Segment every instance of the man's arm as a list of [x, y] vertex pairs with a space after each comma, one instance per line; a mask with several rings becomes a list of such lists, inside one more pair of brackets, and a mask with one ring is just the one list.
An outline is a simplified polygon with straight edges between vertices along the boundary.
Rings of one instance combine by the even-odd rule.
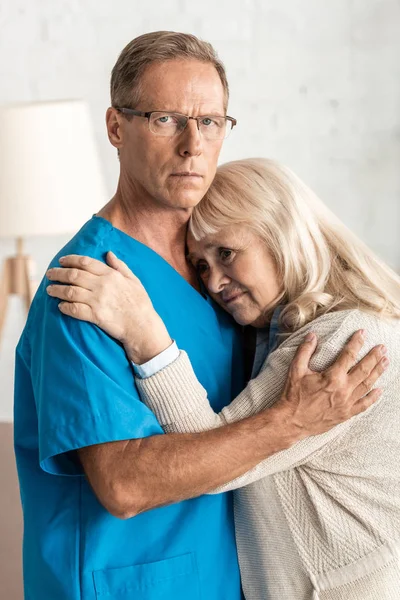
[[[321, 389], [321, 374], [315, 374], [314, 384], [308, 369], [308, 363], [317, 343], [313, 340], [301, 345], [291, 366], [286, 385], [280, 401], [270, 408], [246, 419], [220, 428], [199, 433], [158, 435], [140, 439], [108, 443], [82, 448], [78, 452], [83, 468], [93, 489], [99, 500], [109, 512], [120, 518], [129, 518], [147, 510], [200, 495], [240, 476], [265, 459], [307, 437], [325, 432], [341, 422], [365, 410], [379, 397], [379, 391], [375, 390], [361, 399], [360, 384], [366, 379], [371, 387], [381, 372], [377, 365], [380, 359], [379, 349], [374, 350], [359, 366], [353, 369], [351, 380], [343, 388], [343, 379], [336, 386], [331, 377], [327, 378]], [[341, 367], [345, 374], [351, 367], [364, 340], [359, 336], [354, 335], [342, 354]]]
[[[154, 374], [141, 379], [137, 376], [136, 381], [142, 399], [156, 415], [160, 423], [166, 432], [187, 433], [209, 430], [242, 420], [270, 407], [281, 397], [288, 371], [298, 345], [303, 338], [304, 333], [294, 334], [279, 348], [271, 354], [259, 373], [234, 400], [219, 413], [215, 413], [208, 400], [206, 391], [198, 381], [186, 352], [181, 352], [177, 359]], [[274, 474], [310, 463], [317, 452], [319, 457], [324, 453], [329, 453], [339, 438], [344, 435], [359, 422], [357, 418], [346, 421], [319, 435], [313, 435], [299, 441], [291, 447], [270, 456], [239, 477], [215, 488], [211, 493], [220, 493], [239, 488]], [[356, 328], [363, 324], [369, 332], [367, 348], [362, 348], [362, 355], [376, 342], [386, 337], [369, 315], [363, 316], [361, 324], [359, 314], [355, 311], [344, 318], [339, 327], [336, 314], [329, 330], [324, 316], [322, 328], [317, 320], [311, 325], [319, 340], [318, 351], [312, 356], [311, 369], [320, 372], [321, 379], [330, 378], [338, 384], [341, 377], [340, 364], [342, 358], [332, 365], [342, 347]], [[361, 394], [370, 389], [373, 378], [367, 377], [360, 387]], [[375, 373], [383, 374], [386, 366], [380, 361], [375, 368]], [[385, 387], [388, 380], [384, 376], [379, 383]], [[374, 360], [373, 356], [367, 356], [367, 361]], [[343, 372], [344, 378], [352, 376]]]
[[282, 411], [271, 409], [255, 416], [222, 428], [195, 434], [170, 434], [120, 442], [114, 442], [82, 448], [78, 452], [81, 463], [95, 494], [106, 509], [115, 516], [125, 520], [147, 510], [201, 495], [249, 470], [265, 458], [291, 445], [301, 438], [298, 428], [284, 421]]
[[[80, 442], [87, 436], [84, 431], [77, 442], [75, 429], [73, 441], [76, 448], [88, 448], [78, 451], [84, 469], [100, 501], [114, 514], [127, 517], [155, 507], [201, 494], [239, 476], [264, 459], [306, 437], [322, 433], [364, 410], [378, 397], [377, 390], [358, 402], [366, 391], [357, 393], [351, 385], [343, 386], [331, 378], [323, 379], [319, 374], [309, 375], [306, 385], [302, 374], [315, 348], [315, 342], [301, 347], [299, 355], [292, 365], [285, 391], [274, 407], [241, 422], [216, 430], [198, 434], [154, 435], [154, 424], [147, 416], [142, 427], [135, 426], [139, 412], [144, 418], [144, 405], [137, 402], [133, 408], [127, 396], [122, 403], [118, 394], [114, 393], [117, 358], [110, 366], [110, 359], [103, 361], [98, 372], [92, 363], [89, 368], [91, 388], [81, 386], [77, 398], [83, 397], [89, 413], [98, 420], [96, 434], [101, 429], [102, 440]], [[94, 259], [73, 255], [63, 259], [63, 269], [54, 269], [46, 275], [52, 280], [68, 284], [52, 286], [48, 294], [63, 300], [58, 309], [77, 320], [88, 321], [104, 329], [109, 336], [115, 337], [124, 345], [126, 353], [134, 363], [143, 364], [170, 345], [170, 337], [141, 283], [121, 261], [111, 260], [112, 268]], [[113, 398], [122, 406], [124, 417], [116, 422], [109, 413]], [[44, 435], [42, 455], [59, 453], [60, 443], [49, 445]], [[92, 362], [99, 360], [98, 353], [87, 348]], [[110, 442], [108, 441], [139, 438], [138, 441]], [[141, 309], [133, 311], [132, 297]], [[92, 414], [92, 402], [96, 404], [96, 414]], [[362, 361], [355, 372], [363, 369]], [[128, 417], [135, 412], [135, 421]], [[105, 370], [112, 375], [107, 380]], [[310, 381], [314, 381], [314, 388], [310, 389]], [[105, 286], [109, 293], [101, 293]], [[343, 373], [352, 367], [354, 360]], [[121, 307], [121, 297], [126, 303]], [[358, 340], [359, 350], [363, 341]], [[108, 342], [104, 339], [104, 350]], [[135, 435], [129, 435], [130, 428]]]

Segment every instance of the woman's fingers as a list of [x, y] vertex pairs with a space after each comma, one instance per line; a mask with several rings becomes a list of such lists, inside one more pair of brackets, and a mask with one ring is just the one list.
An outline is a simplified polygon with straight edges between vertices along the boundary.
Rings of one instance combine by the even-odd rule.
[[61, 302], [58, 306], [59, 310], [65, 315], [69, 316], [82, 321], [90, 322], [96, 324], [96, 323], [92, 309], [86, 304], [77, 303]]
[[80, 303], [89, 304], [91, 299], [93, 296], [89, 290], [82, 288], [78, 286], [58, 285], [51, 285], [46, 288], [48, 295], [71, 303], [76, 302]]
[[106, 256], [107, 264], [115, 270], [120, 272], [123, 276], [131, 278], [135, 277], [136, 278], [132, 272], [126, 264], [121, 260], [111, 251], [109, 251]]
[[60, 283], [71, 284], [89, 290], [93, 290], [96, 284], [97, 276], [85, 271], [75, 268], [59, 268], [55, 267], [47, 271], [46, 276], [50, 281]]
[[306, 337], [304, 342], [297, 348], [296, 354], [291, 364], [290, 369], [290, 374], [296, 378], [300, 378], [304, 376], [309, 370], [309, 363], [312, 356], [315, 351], [317, 344], [317, 339], [314, 333], [310, 332]]
[[132, 346], [133, 339], [138, 347], [138, 332], [142, 330], [142, 336], [148, 348], [148, 341], [146, 335], [152, 335], [151, 331], [147, 334], [147, 328], [150, 322], [161, 322], [165, 332], [165, 327], [153, 307], [150, 299], [145, 289], [138, 278], [131, 272], [125, 264], [114, 256], [107, 254], [108, 265], [89, 257], [74, 255], [65, 256], [61, 263], [63, 267], [50, 269], [47, 274], [48, 279], [56, 284], [48, 287], [48, 294], [63, 301], [59, 305], [60, 311], [66, 315], [82, 321], [88, 321], [103, 329], [107, 334], [116, 339], [125, 345], [129, 342]]
[[85, 271], [94, 275], [104, 275], [108, 273], [110, 268], [103, 262], [97, 259], [87, 256], [77, 255], [71, 254], [73, 255], [67, 255], [59, 259], [59, 262], [63, 267], [74, 268]]

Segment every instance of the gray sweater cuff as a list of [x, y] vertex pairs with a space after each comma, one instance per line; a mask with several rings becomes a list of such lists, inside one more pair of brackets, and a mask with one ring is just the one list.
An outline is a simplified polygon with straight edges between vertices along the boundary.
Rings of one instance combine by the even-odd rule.
[[204, 411], [204, 406], [208, 407], [208, 401], [206, 391], [198, 381], [186, 352], [180, 350], [179, 357], [168, 366], [150, 377], [143, 379], [136, 377], [135, 382], [144, 403], [153, 411], [161, 425], [182, 421], [185, 415]]

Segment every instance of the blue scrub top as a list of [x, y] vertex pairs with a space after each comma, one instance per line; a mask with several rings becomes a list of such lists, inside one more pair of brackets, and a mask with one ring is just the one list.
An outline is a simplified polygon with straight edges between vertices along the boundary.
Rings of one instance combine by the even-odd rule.
[[[68, 453], [78, 448], [106, 442], [144, 437], [164, 433], [153, 414], [141, 401], [135, 387], [132, 369], [121, 345], [95, 326], [62, 315], [58, 309], [58, 301], [45, 293], [48, 280], [44, 279], [33, 302], [27, 323], [17, 348], [15, 394], [15, 447], [24, 516], [24, 572], [25, 600], [137, 600], [237, 600], [242, 599], [235, 541], [231, 493], [205, 496], [149, 511], [127, 520], [121, 520], [109, 514], [97, 500], [79, 466]], [[99, 217], [93, 217], [52, 261], [52, 266], [58, 265], [58, 257], [68, 254], [86, 254], [104, 261], [106, 252], [110, 250], [127, 263], [144, 284], [156, 309], [166, 324], [170, 334], [189, 355], [198, 379], [206, 389], [213, 408], [218, 412], [240, 391], [242, 384], [242, 357], [238, 333], [229, 316], [195, 290], [159, 255]]]

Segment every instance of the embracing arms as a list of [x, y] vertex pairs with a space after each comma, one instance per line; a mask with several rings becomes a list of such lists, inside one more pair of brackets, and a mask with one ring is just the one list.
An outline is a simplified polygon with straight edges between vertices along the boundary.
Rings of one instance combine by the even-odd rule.
[[143, 511], [203, 494], [249, 470], [266, 457], [288, 447], [300, 438], [300, 431], [289, 422], [286, 427], [282, 410], [266, 412], [223, 428], [200, 433], [159, 435], [133, 440], [91, 446], [78, 450], [78, 455], [89, 481], [99, 500], [109, 512], [120, 518], [129, 518]]
[[[362, 382], [370, 388], [383, 370], [378, 348], [346, 376], [363, 341], [361, 336], [355, 336], [345, 349], [337, 371], [344, 375], [338, 385], [333, 384], [333, 377], [324, 378], [320, 373], [313, 373], [308, 368], [308, 362], [316, 347], [315, 338], [302, 345], [289, 371], [288, 379], [279, 399], [274, 406], [248, 418], [224, 427], [200, 433], [180, 433], [94, 445], [78, 450], [78, 455], [88, 478], [101, 503], [112, 513], [122, 518], [127, 518], [146, 510], [207, 492], [241, 475], [268, 457], [311, 435], [320, 434], [365, 409], [377, 399], [379, 392], [373, 391], [363, 398], [365, 391]], [[53, 286], [48, 294], [63, 300], [59, 308], [64, 314], [80, 319], [94, 322], [123, 343], [129, 358], [141, 364], [171, 344], [169, 336], [140, 284], [125, 265], [114, 259], [110, 259], [111, 268], [98, 261], [81, 257], [72, 257], [63, 262], [67, 269], [56, 269], [47, 276], [53, 280], [73, 285]], [[143, 306], [140, 312], [132, 305], [132, 298], [140, 298]], [[140, 315], [140, 319], [133, 317], [132, 312]], [[121, 306], [126, 298], [126, 306]]]
[[[278, 400], [282, 404], [282, 397], [290, 397], [284, 386], [286, 379], [293, 384], [294, 380], [291, 366], [297, 346], [304, 336], [300, 334], [289, 340], [291, 344], [277, 350], [271, 354], [257, 377], [250, 381], [244, 390], [218, 414], [214, 412], [208, 400], [206, 391], [198, 381], [186, 353], [182, 350], [178, 358], [160, 371], [149, 377], [135, 379], [143, 402], [152, 409], [166, 432], [189, 432], [202, 431], [225, 426], [261, 412], [268, 413]], [[339, 435], [343, 435], [355, 422], [352, 418], [318, 435], [311, 435], [299, 440], [293, 445], [267, 457], [246, 473], [214, 489], [211, 493], [219, 493], [245, 486], [263, 478], [309, 462], [313, 455], [320, 450], [327, 450]], [[345, 365], [347, 351], [339, 357], [333, 368], [328, 368], [354, 330], [354, 320], [351, 315], [335, 333], [332, 344], [326, 341], [326, 335], [320, 334], [319, 323], [315, 322], [314, 327], [321, 343], [311, 359], [311, 366], [321, 371], [321, 400], [326, 384], [333, 390], [347, 385], [345, 371], [340, 368]], [[361, 382], [357, 394], [368, 391], [374, 377], [372, 372], [372, 377]], [[300, 417], [308, 405], [299, 403], [295, 409], [292, 402], [293, 413], [290, 418], [295, 419], [295, 411]], [[307, 390], [307, 378], [305, 374], [301, 383], [306, 398], [314, 392]], [[309, 382], [314, 386], [314, 375], [309, 374]], [[377, 365], [377, 370], [383, 372], [383, 365]], [[326, 329], [326, 321], [322, 327]], [[349, 377], [354, 376], [354, 370]]]

